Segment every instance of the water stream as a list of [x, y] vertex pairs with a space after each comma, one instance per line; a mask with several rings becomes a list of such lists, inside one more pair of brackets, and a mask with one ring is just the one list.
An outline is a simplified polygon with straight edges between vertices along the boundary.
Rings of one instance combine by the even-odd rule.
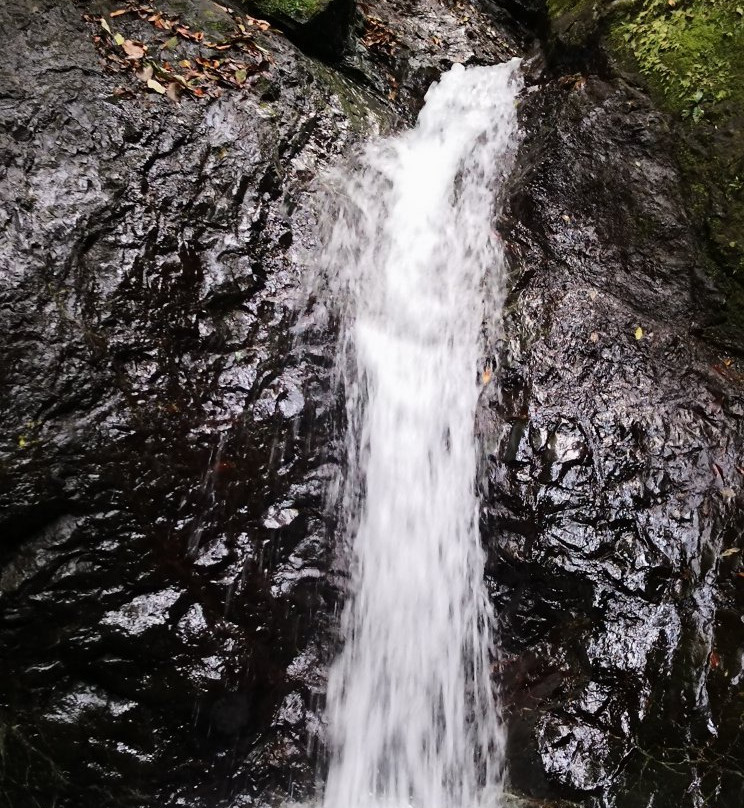
[[500, 324], [504, 259], [492, 226], [516, 134], [515, 97], [520, 88], [517, 60], [495, 67], [454, 68], [429, 90], [415, 129], [371, 145], [340, 183], [339, 204], [324, 254], [332, 304], [342, 324], [337, 371], [346, 396], [348, 465], [344, 491], [345, 527], [351, 566], [350, 596], [342, 618], [343, 649], [330, 674], [327, 712], [332, 754], [323, 800], [324, 808], [468, 808], [497, 805], [503, 773], [503, 735], [492, 680], [493, 616], [485, 588], [478, 525], [476, 407], [484, 379], [482, 359]]

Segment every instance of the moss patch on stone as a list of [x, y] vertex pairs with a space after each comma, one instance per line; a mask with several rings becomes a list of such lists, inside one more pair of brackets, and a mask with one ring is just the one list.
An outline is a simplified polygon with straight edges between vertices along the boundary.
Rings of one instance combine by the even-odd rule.
[[740, 0], [671, 0], [645, 0], [626, 9], [611, 21], [607, 38], [609, 48], [623, 66], [635, 71], [644, 78], [652, 95], [660, 106], [681, 119], [678, 157], [688, 188], [695, 218], [703, 225], [709, 244], [709, 273], [715, 276], [727, 300], [725, 315], [732, 321], [744, 320], [744, 150], [744, 2]]
[[667, 108], [698, 121], [707, 116], [715, 117], [720, 105], [728, 101], [744, 106], [744, 6], [740, 0], [670, 0], [646, 0], [641, 5], [630, 9], [611, 28], [609, 42], [614, 51], [633, 60], [657, 96], [661, 98]]
[[547, 7], [553, 36], [563, 44], [569, 46], [580, 46], [587, 40], [596, 28], [597, 11], [595, 0], [547, 0]]
[[621, 72], [643, 81], [656, 104], [678, 120], [678, 157], [695, 221], [707, 239], [706, 270], [727, 299], [722, 314], [739, 334], [744, 335], [744, 0], [578, 0], [547, 0], [553, 46], [566, 53], [590, 46], [601, 49]]
[[203, 32], [211, 39], [221, 39], [226, 37], [235, 29], [235, 24], [231, 15], [221, 6], [211, 0], [165, 0], [158, 4], [158, 10], [180, 17], [181, 21], [195, 29]]
[[330, 0], [252, 0], [252, 4], [260, 11], [267, 16], [279, 19], [288, 19], [299, 24], [305, 24], [322, 11], [328, 6]]

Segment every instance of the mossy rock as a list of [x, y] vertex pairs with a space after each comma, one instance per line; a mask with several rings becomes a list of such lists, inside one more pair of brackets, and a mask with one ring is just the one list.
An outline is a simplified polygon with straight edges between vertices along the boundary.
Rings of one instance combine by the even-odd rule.
[[550, 31], [549, 40], [554, 59], [561, 61], [592, 53], [596, 64], [609, 65], [633, 81], [643, 83], [657, 105], [678, 121], [678, 158], [695, 218], [708, 242], [708, 272], [727, 300], [722, 314], [744, 335], [744, 139], [744, 1], [736, 0], [547, 0]]
[[254, 5], [266, 15], [278, 19], [284, 19], [298, 26], [305, 25], [328, 8], [332, 0], [254, 0]]
[[611, 20], [606, 36], [607, 46], [620, 68], [632, 71], [641, 76], [657, 103], [681, 121], [678, 155], [696, 217], [703, 227], [709, 243], [709, 271], [726, 298], [724, 315], [741, 334], [744, 321], [744, 3], [734, 0], [646, 0], [635, 4]]
[[354, 0], [244, 0], [240, 5], [251, 14], [268, 20], [286, 33], [288, 37], [306, 52], [332, 61], [340, 58], [346, 49], [355, 10]]
[[548, 0], [547, 6], [550, 23], [550, 29], [552, 38], [563, 46], [570, 47], [580, 47], [590, 40], [596, 31], [598, 20], [597, 5], [594, 0], [579, 0], [575, 3], [571, 0]]
[[221, 40], [228, 36], [235, 28], [235, 22], [229, 13], [221, 6], [211, 0], [161, 0], [158, 6], [161, 10], [178, 17], [187, 25], [196, 30], [202, 31], [212, 40]]

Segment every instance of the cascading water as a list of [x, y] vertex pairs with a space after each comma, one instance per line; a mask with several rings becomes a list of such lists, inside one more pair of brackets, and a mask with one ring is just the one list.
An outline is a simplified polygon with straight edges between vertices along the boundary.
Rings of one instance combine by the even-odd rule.
[[516, 132], [515, 98], [520, 86], [517, 60], [496, 67], [454, 68], [430, 89], [415, 129], [367, 148], [359, 165], [342, 179], [339, 208], [324, 253], [332, 306], [336, 306], [342, 330], [338, 369], [346, 393], [348, 426], [348, 473], [344, 496], [347, 537], [352, 558], [351, 592], [342, 620], [345, 645], [330, 674], [327, 711], [333, 755], [323, 798], [324, 808], [469, 808], [498, 805], [503, 767], [503, 736], [491, 680], [493, 616], [483, 581], [484, 560], [479, 540], [476, 485], [477, 447], [474, 422], [479, 390], [478, 364], [486, 349], [483, 334], [500, 323], [503, 258], [492, 225], [503, 176], [507, 172]]

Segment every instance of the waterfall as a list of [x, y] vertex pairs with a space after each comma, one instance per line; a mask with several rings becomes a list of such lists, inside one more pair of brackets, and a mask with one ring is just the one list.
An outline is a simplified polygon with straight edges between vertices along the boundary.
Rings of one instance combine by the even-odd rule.
[[341, 333], [337, 369], [346, 398], [348, 464], [342, 508], [351, 567], [349, 599], [342, 617], [343, 648], [330, 673], [327, 710], [332, 757], [323, 798], [324, 808], [471, 808], [498, 805], [503, 769], [503, 733], [491, 679], [493, 615], [484, 583], [484, 559], [478, 532], [476, 405], [486, 373], [479, 373], [479, 362], [487, 349], [483, 335], [497, 331], [501, 315], [504, 258], [492, 225], [516, 136], [515, 97], [520, 88], [518, 60], [492, 67], [454, 67], [431, 87], [414, 130], [371, 144], [340, 182], [323, 257], [331, 308], [337, 313]]

